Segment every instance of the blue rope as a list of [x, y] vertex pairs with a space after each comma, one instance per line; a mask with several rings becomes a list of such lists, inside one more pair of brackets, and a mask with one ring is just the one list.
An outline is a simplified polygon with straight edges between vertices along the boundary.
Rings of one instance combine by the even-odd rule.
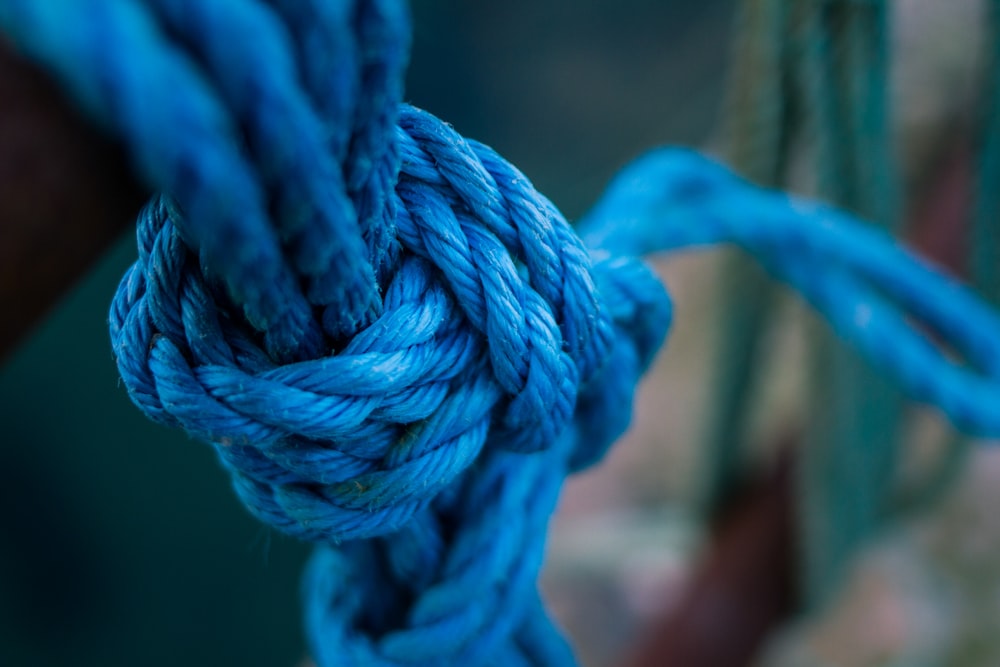
[[[615, 253], [642, 255], [726, 243], [736, 244], [755, 257], [772, 275], [793, 287], [823, 315], [837, 333], [895, 381], [912, 399], [938, 406], [956, 427], [973, 436], [994, 437], [1000, 432], [1000, 385], [1000, 316], [961, 284], [896, 244], [889, 235], [834, 208], [751, 186], [719, 165], [695, 153], [672, 150], [651, 153], [624, 170], [581, 226], [586, 241]], [[962, 361], [953, 361], [946, 349], [959, 354]]]
[[402, 1], [106, 0], [61, 4], [14, 0], [0, 4], [0, 27], [21, 50], [48, 66], [87, 111], [126, 144], [138, 171], [159, 192], [138, 220], [139, 257], [121, 282], [111, 309], [111, 339], [120, 372], [133, 401], [153, 419], [213, 444], [242, 501], [261, 521], [319, 545], [305, 577], [306, 618], [313, 654], [320, 665], [567, 665], [574, 659], [540, 603], [536, 586], [547, 523], [566, 475], [596, 462], [629, 424], [634, 388], [664, 339], [672, 313], [667, 293], [639, 256], [725, 242], [741, 246], [822, 312], [835, 329], [917, 400], [935, 404], [960, 428], [974, 435], [1000, 436], [1000, 318], [968, 291], [843, 212], [752, 187], [708, 159], [687, 151], [657, 150], [625, 170], [580, 227], [586, 245], [522, 174], [487, 147], [463, 138], [434, 116], [400, 103], [409, 25]]

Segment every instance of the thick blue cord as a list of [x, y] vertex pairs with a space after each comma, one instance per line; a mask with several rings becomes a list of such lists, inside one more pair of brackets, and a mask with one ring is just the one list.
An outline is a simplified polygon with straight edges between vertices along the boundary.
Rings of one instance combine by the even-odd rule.
[[[823, 314], [837, 332], [898, 383], [913, 399], [937, 405], [958, 428], [973, 436], [994, 437], [1000, 432], [1000, 316], [965, 287], [893, 242], [890, 236], [836, 209], [753, 187], [711, 160], [692, 152], [674, 150], [653, 152], [625, 169], [580, 227], [588, 243], [617, 253], [642, 255], [721, 243], [735, 243], [759, 260], [776, 277], [790, 284]], [[950, 347], [962, 360], [952, 361], [942, 350]], [[928, 334], [940, 335], [942, 342], [936, 344]]]
[[[124, 277], [111, 307], [111, 337], [119, 369], [133, 401], [155, 421], [180, 427], [215, 447], [242, 501], [260, 520], [319, 545], [305, 580], [307, 628], [319, 665], [568, 665], [574, 658], [540, 604], [536, 587], [548, 521], [566, 475], [597, 461], [629, 423], [634, 389], [665, 337], [672, 313], [666, 291], [638, 256], [724, 242], [737, 243], [810, 301], [850, 343], [918, 400], [936, 404], [961, 430], [1000, 437], [1000, 318], [965, 289], [845, 213], [749, 186], [712, 161], [687, 151], [655, 151], [625, 170], [580, 228], [587, 245], [527, 179], [491, 149], [463, 137], [431, 115], [400, 103], [409, 35], [405, 5], [399, 0], [146, 0], [92, 0], [72, 4], [13, 0], [0, 4], [0, 27], [20, 49], [49, 67], [87, 111], [127, 145], [138, 172], [159, 192], [138, 218], [139, 259]], [[945, 346], [964, 357], [952, 362]]]

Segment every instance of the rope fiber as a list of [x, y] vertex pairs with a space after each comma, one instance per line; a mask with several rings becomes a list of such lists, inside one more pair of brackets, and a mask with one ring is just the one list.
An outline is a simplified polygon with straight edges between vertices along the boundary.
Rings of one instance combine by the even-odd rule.
[[891, 237], [835, 209], [753, 187], [708, 158], [678, 148], [654, 151], [625, 169], [577, 230], [520, 173], [488, 147], [464, 138], [432, 115], [401, 102], [410, 31], [406, 4], [400, 0], [96, 0], [68, 3], [9, 0], [0, 4], [0, 28], [19, 50], [50, 68], [82, 108], [125, 144], [138, 173], [159, 193], [138, 216], [138, 259], [123, 278], [110, 309], [111, 341], [129, 397], [151, 418], [213, 445], [248, 510], [270, 526], [318, 545], [304, 580], [306, 621], [313, 657], [321, 665], [573, 665], [572, 652], [548, 617], [536, 590], [548, 523], [566, 475], [597, 462], [628, 425], [635, 387], [666, 336], [672, 312], [667, 292], [639, 257], [721, 243], [735, 243], [810, 302], [842, 337], [915, 400], [935, 405], [967, 434], [1000, 437], [1000, 318], [970, 291], [895, 244]]

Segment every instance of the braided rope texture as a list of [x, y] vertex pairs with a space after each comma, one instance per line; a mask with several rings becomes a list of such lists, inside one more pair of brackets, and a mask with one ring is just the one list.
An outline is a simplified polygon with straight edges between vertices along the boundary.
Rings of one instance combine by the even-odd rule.
[[960, 428], [975, 435], [1000, 436], [1000, 318], [962, 287], [843, 212], [752, 187], [707, 158], [684, 150], [656, 150], [624, 170], [576, 232], [521, 173], [486, 146], [463, 138], [438, 118], [400, 102], [409, 40], [408, 13], [402, 0], [88, 0], [71, 3], [10, 0], [0, 4], [0, 28], [22, 52], [49, 67], [85, 111], [126, 144], [136, 169], [158, 193], [137, 220], [139, 256], [118, 287], [109, 316], [113, 350], [129, 396], [148, 416], [213, 445], [248, 510], [273, 527], [318, 544], [304, 581], [307, 629], [314, 658], [321, 665], [572, 665], [572, 652], [548, 618], [536, 590], [547, 525], [565, 476], [597, 461], [629, 424], [634, 388], [666, 336], [672, 313], [667, 292], [638, 256], [717, 243], [737, 243], [814, 305], [841, 335], [918, 400], [935, 404]]

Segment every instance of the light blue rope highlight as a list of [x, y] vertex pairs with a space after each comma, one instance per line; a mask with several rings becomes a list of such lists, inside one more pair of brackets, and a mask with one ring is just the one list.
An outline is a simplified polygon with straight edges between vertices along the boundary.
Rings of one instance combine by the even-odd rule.
[[672, 313], [666, 290], [637, 256], [735, 242], [810, 301], [845, 338], [917, 400], [935, 404], [966, 433], [1000, 436], [1000, 318], [970, 292], [843, 212], [752, 187], [712, 161], [687, 151], [657, 150], [625, 170], [580, 228], [586, 244], [523, 175], [489, 148], [467, 140], [432, 115], [400, 103], [408, 33], [405, 5], [397, 0], [215, 0], [93, 0], [73, 4], [13, 0], [0, 4], [0, 26], [19, 48], [51, 69], [86, 110], [126, 145], [139, 172], [158, 192], [138, 220], [139, 258], [120, 283], [110, 314], [113, 351], [131, 399], [152, 418], [213, 444], [248, 510], [271, 526], [319, 545], [304, 582], [307, 629], [319, 665], [569, 665], [573, 654], [546, 616], [536, 589], [547, 525], [566, 475], [595, 462], [628, 426], [635, 387], [666, 336]]
[[[580, 229], [587, 242], [617, 253], [641, 255], [726, 243], [738, 245], [759, 260], [766, 269], [801, 293], [830, 323], [839, 334], [897, 382], [912, 399], [937, 405], [958, 428], [974, 436], [993, 437], [1000, 431], [1000, 395], [997, 380], [1000, 369], [1000, 316], [967, 288], [896, 244], [889, 235], [837, 209], [751, 186], [717, 164], [693, 152], [659, 151], [642, 158], [619, 175]], [[926, 332], [941, 336], [945, 345], [964, 357], [964, 362], [952, 361]]]

